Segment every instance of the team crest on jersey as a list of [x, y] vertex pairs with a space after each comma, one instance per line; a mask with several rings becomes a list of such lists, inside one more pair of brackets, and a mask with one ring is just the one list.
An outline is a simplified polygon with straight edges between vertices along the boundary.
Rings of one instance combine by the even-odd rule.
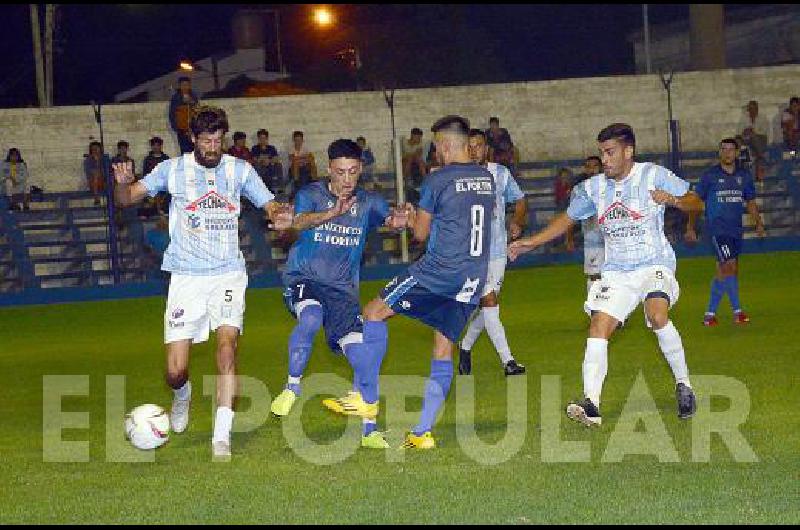
[[218, 212], [221, 210], [232, 213], [237, 210], [236, 206], [233, 204], [226, 198], [214, 191], [210, 191], [187, 206], [185, 210], [193, 212], [205, 212], [209, 213], [214, 212]]
[[598, 219], [598, 223], [602, 225], [609, 221], [624, 221], [631, 220], [636, 221], [642, 219], [643, 215], [629, 208], [621, 202], [614, 202], [609, 207]]

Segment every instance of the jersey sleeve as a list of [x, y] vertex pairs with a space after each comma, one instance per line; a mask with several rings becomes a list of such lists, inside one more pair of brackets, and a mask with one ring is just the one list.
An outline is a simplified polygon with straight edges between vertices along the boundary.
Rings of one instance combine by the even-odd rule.
[[574, 187], [571, 193], [569, 205], [566, 212], [569, 217], [573, 220], [584, 220], [596, 214], [596, 206], [589, 196], [586, 190], [586, 186], [579, 185]]
[[673, 172], [665, 168], [664, 168], [656, 173], [655, 180], [655, 189], [665, 191], [677, 197], [685, 195], [689, 190], [689, 183], [675, 175]]
[[153, 197], [161, 192], [168, 191], [168, 177], [170, 166], [170, 161], [164, 161], [155, 166], [152, 171], [145, 176], [141, 181], [147, 190], [148, 196]]
[[390, 207], [383, 197], [376, 194], [372, 196], [369, 223], [370, 228], [384, 225], [386, 218], [391, 214]]
[[694, 187], [694, 192], [699, 196], [701, 200], [706, 201], [708, 196], [709, 188], [709, 184], [710, 178], [707, 172], [702, 174], [696, 185]]
[[753, 175], [747, 170], [746, 175], [743, 179], [742, 186], [743, 199], [745, 202], [753, 200], [756, 198], [756, 191], [754, 183]]
[[252, 165], [245, 163], [246, 164], [242, 190], [242, 194], [246, 197], [258, 208], [263, 208], [266, 204], [275, 199], [274, 195], [266, 186], [263, 181], [258, 175]]
[[504, 198], [506, 203], [513, 203], [519, 200], [524, 198], [525, 196], [512, 174], [508, 170], [507, 175], [506, 186], [504, 192]]
[[428, 178], [423, 181], [421, 188], [421, 196], [418, 207], [432, 214], [435, 210], [436, 203], [439, 193], [438, 186], [435, 184], [438, 179], [432, 178]]

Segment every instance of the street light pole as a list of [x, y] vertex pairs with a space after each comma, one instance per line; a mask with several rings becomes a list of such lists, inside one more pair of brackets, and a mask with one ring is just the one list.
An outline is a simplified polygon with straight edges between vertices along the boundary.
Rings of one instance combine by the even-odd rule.
[[[402, 168], [402, 156], [396, 133], [394, 105], [395, 88], [389, 91], [385, 88], [383, 88], [384, 97], [390, 111], [392, 134], [392, 144], [394, 159], [397, 196], [397, 205], [405, 203], [405, 197], [404, 182]], [[403, 263], [407, 263], [409, 258], [408, 243], [408, 234], [405, 229], [401, 234], [401, 258]]]

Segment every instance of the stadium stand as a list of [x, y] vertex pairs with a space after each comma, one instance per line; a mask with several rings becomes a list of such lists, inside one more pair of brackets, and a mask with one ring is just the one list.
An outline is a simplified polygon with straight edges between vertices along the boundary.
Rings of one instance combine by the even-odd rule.
[[[92, 195], [87, 192], [45, 194], [32, 201], [30, 211], [16, 212], [0, 211], [0, 293], [15, 293], [30, 289], [45, 289], [53, 287], [93, 287], [113, 284], [108, 241], [107, 211], [103, 206], [93, 206]], [[758, 201], [770, 239], [800, 235], [800, 219], [796, 211], [800, 202], [800, 161], [782, 160], [780, 148], [774, 145], [770, 151], [771, 163], [762, 184], [758, 188]], [[553, 180], [558, 168], [567, 167], [578, 173], [582, 170], [583, 159], [520, 163], [518, 181], [527, 198], [529, 209], [528, 231], [536, 231], [546, 225], [556, 211], [553, 192]], [[135, 207], [118, 212], [117, 219], [121, 278], [123, 283], [132, 284], [160, 279], [160, 272], [144, 259], [145, 235], [157, 222], [155, 218], [139, 219]], [[260, 212], [251, 208], [244, 211], [240, 220], [241, 246], [251, 277], [280, 272], [286, 259], [285, 246], [276, 241], [276, 234], [268, 230]], [[363, 264], [369, 268], [400, 263], [400, 236], [386, 228], [370, 235]], [[682, 152], [680, 175], [691, 182], [696, 182], [702, 172], [717, 161], [717, 151]], [[538, 262], [576, 261], [581, 249], [580, 235], [576, 234], [577, 252], [570, 253], [552, 245], [537, 250]], [[391, 203], [396, 201], [394, 174], [377, 174], [381, 194]], [[638, 160], [667, 164], [668, 154], [644, 154]], [[745, 238], [755, 237], [750, 221], [745, 218]], [[677, 240], [677, 249], [680, 255], [682, 242]]]

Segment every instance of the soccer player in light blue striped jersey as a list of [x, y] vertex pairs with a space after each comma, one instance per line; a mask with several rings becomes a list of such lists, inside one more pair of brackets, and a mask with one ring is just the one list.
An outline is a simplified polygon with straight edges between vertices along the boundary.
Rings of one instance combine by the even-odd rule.
[[696, 410], [695, 396], [691, 388], [681, 337], [668, 316], [679, 295], [679, 287], [674, 275], [676, 264], [675, 254], [664, 233], [664, 205], [674, 206], [686, 211], [696, 210], [699, 206], [696, 200], [687, 195], [690, 185], [665, 168], [651, 163], [634, 163], [635, 137], [631, 126], [615, 123], [602, 130], [597, 137], [604, 171], [579, 185], [566, 212], [554, 218], [547, 227], [538, 233], [509, 244], [510, 259], [559, 237], [577, 221], [596, 215], [604, 237], [606, 259], [599, 282], [592, 287], [585, 306], [592, 316], [583, 365], [584, 399], [567, 407], [567, 416], [588, 426], [601, 424], [599, 406], [602, 387], [608, 368], [608, 342], [619, 322], [623, 322], [640, 303], [644, 305], [647, 323], [655, 332], [660, 347], [674, 375], [679, 418], [690, 418]]
[[188, 424], [191, 389], [188, 374], [188, 365], [191, 344], [207, 341], [211, 330], [217, 333], [217, 405], [212, 442], [212, 451], [215, 458], [230, 458], [230, 435], [233, 419], [233, 401], [236, 385], [235, 364], [238, 338], [243, 329], [244, 297], [248, 279], [238, 237], [242, 194], [259, 208], [263, 208], [278, 230], [291, 227], [292, 213], [289, 205], [280, 205], [249, 163], [222, 153], [223, 140], [229, 126], [224, 110], [213, 107], [200, 107], [193, 116], [190, 124], [195, 151], [162, 162], [140, 181], [133, 183], [132, 167], [124, 163], [114, 164], [117, 201], [124, 206], [165, 191], [171, 194], [169, 218], [170, 243], [164, 255], [162, 269], [172, 273], [164, 321], [167, 352], [167, 383], [175, 393], [170, 417], [172, 430], [179, 433], [184, 431]]

